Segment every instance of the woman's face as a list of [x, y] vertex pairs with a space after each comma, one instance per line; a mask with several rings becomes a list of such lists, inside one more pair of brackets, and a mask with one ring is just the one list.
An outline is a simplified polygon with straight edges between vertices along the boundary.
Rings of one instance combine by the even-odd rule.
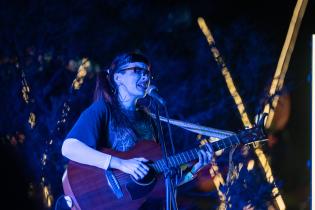
[[137, 99], [139, 98], [143, 98], [146, 94], [147, 87], [150, 85], [150, 72], [147, 65], [141, 62], [135, 62], [123, 66], [123, 67], [114, 74], [114, 79], [120, 92], [124, 92], [123, 94], [119, 94], [124, 95], [128, 94], [129, 97]]

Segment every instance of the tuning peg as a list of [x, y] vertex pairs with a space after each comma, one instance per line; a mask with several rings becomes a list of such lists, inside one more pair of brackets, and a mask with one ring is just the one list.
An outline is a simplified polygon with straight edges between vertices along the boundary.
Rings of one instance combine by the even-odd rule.
[[255, 117], [255, 124], [260, 127], [261, 126], [265, 126], [267, 120], [266, 116], [267, 118], [268, 113], [263, 113], [261, 114], [257, 114]]

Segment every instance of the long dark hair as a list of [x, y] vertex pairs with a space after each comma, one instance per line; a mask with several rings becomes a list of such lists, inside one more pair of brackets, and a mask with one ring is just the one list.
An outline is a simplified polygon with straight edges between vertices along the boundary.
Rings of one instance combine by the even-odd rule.
[[[126, 132], [130, 134], [135, 142], [136, 142], [139, 135], [133, 125], [133, 124], [125, 113], [125, 111], [120, 104], [118, 98], [118, 93], [117, 86], [113, 78], [114, 74], [121, 66], [131, 62], [141, 62], [146, 64], [150, 66], [148, 59], [142, 54], [138, 52], [132, 52], [128, 53], [124, 53], [117, 56], [111, 63], [110, 67], [100, 72], [98, 76], [94, 93], [94, 100], [98, 100], [103, 99], [111, 109], [111, 117], [113, 125], [113, 132]], [[139, 109], [138, 115], [139, 113], [149, 119], [144, 109]]]

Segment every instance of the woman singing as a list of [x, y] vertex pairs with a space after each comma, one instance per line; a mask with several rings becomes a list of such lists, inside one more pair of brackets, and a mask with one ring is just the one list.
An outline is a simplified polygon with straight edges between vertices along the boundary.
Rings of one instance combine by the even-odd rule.
[[[118, 55], [112, 62], [109, 68], [100, 73], [96, 86], [95, 93], [95, 100], [80, 116], [68, 134], [62, 146], [62, 154], [69, 159], [79, 163], [97, 167], [104, 170], [117, 169], [132, 176], [136, 180], [140, 180], [147, 175], [149, 168], [146, 163], [148, 160], [141, 156], [128, 159], [121, 158], [99, 151], [100, 148], [109, 148], [116, 151], [126, 152], [133, 148], [139, 141], [155, 141], [157, 136], [155, 132], [154, 121], [148, 114], [146, 110], [137, 104], [138, 100], [145, 97], [147, 88], [150, 84], [151, 72], [151, 66], [147, 58], [143, 54], [132, 52]], [[192, 168], [192, 172], [185, 173], [177, 184], [179, 185], [192, 180], [193, 176], [197, 171], [210, 162], [213, 153], [211, 150], [207, 151], [200, 150], [198, 154], [199, 160]]]

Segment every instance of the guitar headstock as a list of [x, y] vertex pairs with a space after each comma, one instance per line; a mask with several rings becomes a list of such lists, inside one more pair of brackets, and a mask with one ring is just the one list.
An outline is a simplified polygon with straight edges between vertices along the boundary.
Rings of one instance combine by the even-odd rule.
[[260, 141], [267, 140], [267, 136], [265, 132], [264, 126], [265, 118], [267, 115], [268, 114], [264, 113], [258, 122], [254, 127], [247, 129], [243, 130], [237, 135], [240, 140], [241, 143], [246, 144], [257, 141]]

